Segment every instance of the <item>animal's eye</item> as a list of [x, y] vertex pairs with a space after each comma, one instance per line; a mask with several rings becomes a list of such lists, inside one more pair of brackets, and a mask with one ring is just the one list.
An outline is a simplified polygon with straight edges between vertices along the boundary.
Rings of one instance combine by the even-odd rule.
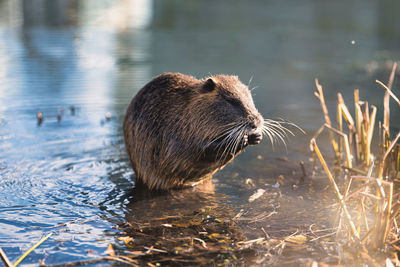
[[239, 100], [235, 98], [228, 98], [226, 99], [227, 101], [228, 102], [234, 106], [241, 106], [241, 104], [240, 100]]

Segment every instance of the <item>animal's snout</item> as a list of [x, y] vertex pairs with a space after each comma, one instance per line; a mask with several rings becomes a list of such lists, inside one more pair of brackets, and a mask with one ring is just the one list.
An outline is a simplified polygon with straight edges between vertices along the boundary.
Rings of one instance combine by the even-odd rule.
[[262, 133], [261, 129], [255, 128], [253, 128], [248, 134], [248, 144], [252, 145], [259, 144], [261, 142], [262, 138]]
[[255, 129], [263, 126], [264, 122], [264, 120], [261, 114], [259, 113], [257, 113], [257, 114], [249, 116], [249, 126], [253, 129]]

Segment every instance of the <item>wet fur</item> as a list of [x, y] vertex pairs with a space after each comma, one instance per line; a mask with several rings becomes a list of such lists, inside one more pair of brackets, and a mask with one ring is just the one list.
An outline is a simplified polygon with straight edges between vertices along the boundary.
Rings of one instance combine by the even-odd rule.
[[[249, 130], [250, 124], [262, 127], [263, 119], [256, 109], [249, 90], [236, 76], [218, 75], [201, 80], [178, 73], [165, 73], [156, 77], [141, 89], [131, 102], [127, 110], [124, 122], [124, 133], [127, 150], [137, 178], [151, 189], [168, 189], [181, 187], [189, 182], [195, 182], [210, 177], [218, 170], [222, 168], [247, 146], [243, 138]], [[241, 125], [241, 132], [236, 133], [235, 141], [228, 140], [230, 130]]]

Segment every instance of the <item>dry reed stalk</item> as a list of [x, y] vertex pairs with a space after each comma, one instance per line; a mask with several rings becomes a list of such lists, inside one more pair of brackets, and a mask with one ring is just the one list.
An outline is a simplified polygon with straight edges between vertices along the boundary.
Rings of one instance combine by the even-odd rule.
[[384, 120], [383, 124], [384, 132], [386, 137], [384, 137], [385, 139], [390, 138], [390, 132], [389, 134], [390, 124], [390, 107], [389, 102], [390, 98], [390, 94], [392, 87], [394, 79], [397, 66], [397, 65], [396, 61], [393, 65], [391, 73], [389, 79], [387, 89], [384, 96]]
[[356, 173], [360, 174], [361, 175], [366, 175], [366, 172], [365, 171], [354, 168], [350, 168], [343, 165], [341, 167], [348, 170], [353, 172]]
[[343, 116], [343, 117], [347, 123], [350, 131], [353, 132], [355, 131], [355, 127], [353, 118], [350, 113], [347, 107], [344, 102], [342, 95], [339, 92], [338, 95], [338, 99], [341, 107], [340, 110]]
[[359, 243], [360, 243], [360, 238], [359, 233], [358, 233], [353, 221], [352, 221], [350, 213], [349, 213], [345, 202], [333, 177], [321, 153], [316, 143], [315, 139], [311, 139], [311, 145], [323, 167], [334, 189], [336, 195], [339, 201], [341, 207], [351, 231], [353, 239]]
[[363, 196], [365, 196], [377, 201], [380, 201], [384, 199], [380, 197], [369, 193], [363, 192], [358, 193]]
[[346, 201], [346, 199], [347, 197], [350, 189], [351, 187], [352, 182], [352, 178], [348, 179], [347, 180], [344, 193], [343, 196]]
[[[399, 141], [400, 137], [400, 132], [399, 132], [394, 140], [389, 144], [387, 149], [385, 152], [385, 153], [380, 162], [379, 171], [378, 177], [381, 178], [383, 177], [383, 175], [386, 159], [391, 151], [392, 151], [398, 141]], [[399, 155], [397, 155], [399, 158], [400, 154], [400, 153], [396, 153]]]
[[[347, 136], [348, 140], [348, 145], [346, 148], [346, 142], [345, 145], [346, 153], [349, 159], [349, 155], [353, 155], [353, 154], [350, 148], [352, 143], [355, 142], [355, 149], [354, 149], [356, 154], [355, 158], [357, 159], [358, 157], [358, 150], [357, 143], [358, 137], [354, 120], [344, 102], [342, 95], [338, 92], [338, 100], [340, 104], [339, 109], [340, 114], [341, 112], [341, 117], [343, 117], [347, 124], [349, 131], [349, 135]], [[343, 134], [343, 130], [339, 130], [342, 132]]]
[[366, 154], [367, 158], [366, 159], [366, 165], [369, 166], [371, 165], [371, 144], [374, 131], [375, 121], [377, 109], [375, 106], [371, 105], [372, 111], [368, 125], [367, 131], [367, 135]]
[[354, 91], [354, 101], [355, 113], [356, 125], [355, 129], [356, 133], [355, 144], [355, 148], [356, 162], [358, 162], [360, 158], [360, 153], [359, 148], [361, 145], [361, 125], [362, 121], [361, 110], [359, 103], [359, 90], [357, 89], [355, 90]]
[[361, 145], [360, 149], [362, 157], [363, 158], [361, 158], [364, 163], [366, 162], [368, 157], [367, 152], [367, 134], [369, 121], [368, 102], [362, 102], [360, 106], [361, 110], [360, 114], [362, 115], [361, 134]]
[[332, 131], [342, 137], [344, 141], [345, 152], [346, 158], [346, 163], [348, 168], [352, 168], [352, 158], [350, 150], [350, 144], [349, 146], [348, 136], [341, 131], [339, 131], [336, 129], [327, 125], [324, 125], [326, 128]]
[[370, 230], [369, 231], [369, 226], [367, 218], [367, 214], [365, 208], [364, 202], [360, 199], [361, 211], [362, 216], [364, 220], [364, 224], [366, 228], [366, 231], [369, 232]]
[[395, 96], [397, 95], [394, 95], [390, 89], [380, 81], [378, 80], [375, 81], [384, 88], [388, 93], [398, 104], [399, 106], [400, 104], [400, 100]]
[[359, 126], [360, 128], [358, 136], [358, 143], [357, 148], [359, 152], [358, 157], [359, 155], [359, 161], [362, 162], [364, 158], [363, 148], [364, 146], [365, 141], [363, 127], [364, 124], [362, 123], [363, 121], [362, 111], [361, 106], [358, 105], [357, 108], [359, 110], [360, 124]]
[[361, 241], [362, 239], [362, 235], [361, 237], [362, 229], [362, 223], [364, 223], [363, 218], [364, 220], [362, 210], [363, 204], [363, 200], [360, 198], [358, 202], [358, 210], [361, 211], [356, 214], [357, 218], [356, 223], [357, 221], [357, 232], [360, 233]]
[[[359, 216], [362, 216], [364, 220], [363, 219], [364, 223], [367, 233], [369, 231], [369, 227], [367, 217], [367, 212], [365, 212], [365, 208], [364, 203], [365, 199], [365, 195], [362, 194], [365, 193], [366, 193], [369, 187], [369, 180], [370, 182], [369, 175], [368, 175], [366, 180], [356, 177], [352, 177], [351, 176], [350, 181], [357, 180], [363, 180], [367, 182], [360, 188], [354, 192], [350, 195], [349, 196], [349, 200], [352, 195], [358, 195], [360, 194], [361, 196], [359, 199], [359, 201], [361, 205], [361, 209], [359, 209]], [[360, 225], [359, 233], [361, 233], [361, 222]], [[364, 242], [365, 244], [366, 237], [365, 237], [361, 239], [365, 241]]]
[[[348, 140], [348, 136], [342, 132], [332, 127], [325, 123], [325, 124], [321, 126], [321, 127], [316, 133], [311, 140], [316, 140], [316, 139], [322, 132], [324, 128], [326, 128], [332, 132], [330, 133], [334, 133], [338, 135], [343, 138], [344, 142], [345, 151], [346, 157], [346, 163], [345, 167], [350, 168], [352, 168], [352, 159], [350, 151], [349, 141]], [[312, 144], [310, 141], [310, 145], [312, 146]]]
[[[387, 235], [386, 232], [387, 228], [390, 227], [390, 217], [393, 188], [392, 183], [386, 182], [379, 178], [375, 178], [374, 180], [376, 184], [377, 188], [377, 192], [376, 199], [379, 196], [380, 199], [376, 201], [375, 216], [375, 226], [374, 237], [371, 241], [371, 245], [375, 248], [381, 248], [385, 245]], [[385, 194], [384, 185], [389, 188], [387, 194]]]
[[5, 267], [13, 267], [13, 265], [9, 259], [8, 258], [4, 251], [0, 248], [0, 257]]
[[[353, 142], [356, 144], [357, 140], [357, 133], [353, 117], [351, 115], [346, 105], [345, 104], [343, 99], [340, 93], [338, 95], [340, 98], [341, 105], [340, 106], [340, 111], [342, 114], [342, 115], [348, 126], [349, 132], [349, 136], [348, 134], [350, 149]], [[355, 146], [356, 148], [355, 147], [356, 154], [358, 150], [357, 146]], [[353, 155], [352, 151], [350, 151], [352, 155]], [[357, 159], [357, 155], [355, 158]]]
[[[343, 132], [343, 119], [342, 115], [341, 106], [343, 103], [343, 99], [340, 93], [337, 94], [338, 98], [337, 111], [336, 113], [337, 117], [337, 126], [339, 131], [342, 132]], [[341, 138], [339, 138], [338, 141], [338, 148], [339, 160], [342, 161], [342, 155], [343, 149], [342, 151], [343, 143], [343, 142]]]
[[[320, 101], [326, 123], [319, 129], [310, 142], [310, 147], [313, 152], [313, 157], [317, 156], [323, 167], [333, 187], [340, 204], [338, 231], [346, 231], [348, 238], [354, 241], [360, 241], [361, 254], [369, 253], [365, 250], [364, 244], [371, 248], [383, 248], [389, 237], [393, 227], [399, 230], [396, 219], [400, 212], [400, 201], [393, 203], [393, 199], [399, 199], [400, 193], [393, 195], [393, 183], [382, 180], [384, 175], [391, 175], [393, 170], [396, 178], [400, 170], [400, 131], [391, 142], [390, 137], [390, 109], [389, 105], [390, 95], [400, 106], [400, 102], [391, 90], [393, 85], [397, 64], [394, 64], [387, 86], [378, 80], [376, 82], [386, 90], [384, 100], [384, 120], [382, 125], [379, 121], [379, 138], [380, 148], [379, 166], [377, 178], [371, 177], [375, 167], [374, 157], [371, 153], [371, 147], [375, 126], [377, 108], [366, 101], [360, 101], [359, 90], [354, 90], [354, 101], [355, 115], [353, 119], [340, 93], [337, 94], [338, 99], [336, 116], [338, 129], [333, 128], [329, 116], [323, 96], [322, 86], [315, 79], [317, 90], [316, 95]], [[316, 139], [325, 128], [329, 129], [331, 142], [336, 158], [342, 160], [342, 152], [345, 151], [346, 161], [342, 167], [367, 176], [351, 176], [344, 188], [346, 193], [342, 196], [334, 179], [316, 143]], [[360, 170], [352, 167], [352, 156], [356, 158], [356, 163], [362, 163], [361, 167], [369, 171]], [[365, 183], [353, 190], [354, 180]], [[349, 134], [344, 133], [343, 120], [347, 123]], [[348, 207], [359, 207], [352, 211], [354, 222], [352, 219]], [[340, 136], [337, 144], [333, 134]], [[390, 244], [395, 247], [400, 238]], [[350, 145], [354, 145], [352, 152], [350, 149]]]
[[397, 146], [395, 154], [395, 169], [398, 174], [400, 171], [400, 145], [397, 145]]
[[381, 155], [383, 153], [384, 147], [384, 142], [385, 140], [384, 135], [385, 137], [383, 126], [380, 120], [378, 123], [378, 140], [379, 154]]
[[345, 197], [345, 201], [347, 201], [357, 196], [362, 192], [366, 190], [368, 188], [369, 184], [364, 184], [364, 185], [360, 187], [356, 190], [354, 191], [350, 194], [349, 194]]
[[[362, 243], [370, 247], [379, 248], [383, 247], [386, 241], [393, 222], [392, 211], [392, 207], [391, 205], [393, 197], [393, 183], [384, 181], [382, 179], [365, 176], [352, 176], [349, 181], [357, 180], [365, 183], [357, 189], [353, 191], [344, 198], [344, 200], [349, 206], [351, 198], [358, 202], [359, 209], [358, 212], [358, 230]], [[374, 213], [374, 223], [371, 229], [367, 219], [367, 216], [370, 212]], [[365, 199], [369, 199], [376, 203], [374, 204], [369, 203], [369, 207], [367, 210]], [[376, 187], [377, 195], [369, 193], [369, 188], [373, 191], [371, 187]], [[361, 229], [363, 224], [365, 231]], [[366, 232], [367, 233], [362, 235], [362, 232]], [[384, 190], [386, 186], [387, 190]]]
[[26, 256], [27, 256], [35, 249], [45, 241], [53, 234], [51, 233], [50, 233], [44, 237], [33, 246], [27, 251], [19, 258], [17, 260], [14, 264], [13, 266], [15, 267], [24, 260]]
[[381, 241], [382, 242], [382, 246], [384, 245], [387, 239], [391, 226], [391, 222], [390, 217], [392, 209], [393, 191], [393, 183], [389, 183], [389, 189], [386, 209], [385, 210], [385, 219], [384, 230], [384, 234]]
[[[328, 110], [326, 106], [323, 91], [323, 87], [319, 84], [318, 79], [315, 79], [315, 81], [316, 87], [318, 92], [314, 92], [314, 94], [320, 101], [326, 123], [330, 126], [332, 126], [331, 120], [330, 119]], [[338, 146], [334, 138], [334, 136], [331, 132], [330, 136], [331, 144], [334, 151], [336, 157], [338, 157]]]
[[368, 101], [364, 101], [364, 109], [363, 113], [364, 117], [364, 124], [366, 131], [368, 130], [368, 126], [370, 123], [370, 118], [369, 107], [369, 103]]
[[[400, 203], [398, 202], [396, 203], [392, 206], [392, 210], [390, 218], [390, 222], [393, 223], [395, 221], [395, 217], [397, 216], [400, 211]], [[400, 242], [400, 239], [399, 240]]]

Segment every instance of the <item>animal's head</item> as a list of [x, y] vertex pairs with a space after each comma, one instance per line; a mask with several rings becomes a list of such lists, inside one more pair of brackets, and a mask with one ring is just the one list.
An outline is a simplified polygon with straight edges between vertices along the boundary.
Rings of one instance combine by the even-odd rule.
[[263, 135], [268, 136], [272, 142], [277, 138], [282, 139], [285, 129], [277, 122], [270, 120], [265, 120], [255, 107], [251, 93], [248, 87], [241, 82], [237, 76], [217, 75], [201, 80], [196, 93], [196, 100], [191, 107], [192, 113], [196, 118], [197, 123], [194, 127], [202, 128], [206, 143], [205, 148], [213, 148], [217, 155], [221, 158], [230, 158], [238, 153], [246, 146], [258, 144], [261, 142]]

